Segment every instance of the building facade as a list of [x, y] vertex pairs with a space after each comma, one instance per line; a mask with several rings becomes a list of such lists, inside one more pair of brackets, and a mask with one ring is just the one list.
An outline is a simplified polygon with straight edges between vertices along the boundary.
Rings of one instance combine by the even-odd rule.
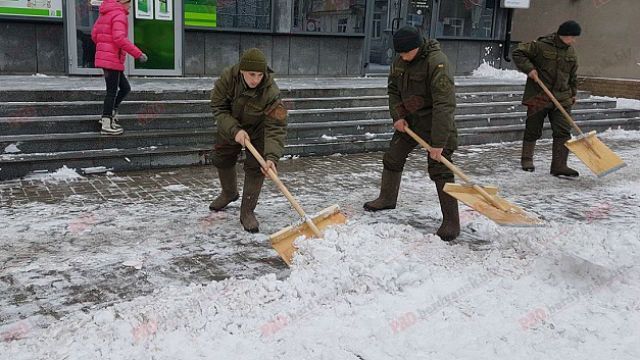
[[542, 35], [555, 32], [561, 23], [570, 19], [578, 21], [582, 27], [582, 33], [575, 47], [578, 55], [580, 88], [595, 94], [640, 99], [640, 38], [637, 31], [637, 22], [640, 17], [640, 0], [589, 0], [573, 1], [533, 0], [530, 9], [525, 10], [515, 10], [513, 21], [513, 39], [517, 41], [531, 41]]
[[[372, 72], [386, 72], [392, 56], [391, 37], [394, 30], [407, 24], [419, 27], [426, 36], [440, 40], [456, 69], [456, 74], [467, 74], [485, 60], [501, 67], [508, 10], [501, 7], [499, 0], [181, 0], [135, 0], [131, 12], [131, 37], [150, 57], [148, 64], [129, 63], [127, 71], [132, 75], [213, 76], [238, 59], [243, 50], [252, 47], [262, 48], [277, 74], [296, 76], [358, 76]], [[101, 0], [0, 0], [0, 74], [53, 74], [88, 75], [101, 73], [93, 66], [94, 45], [90, 38], [91, 27], [97, 18]]]

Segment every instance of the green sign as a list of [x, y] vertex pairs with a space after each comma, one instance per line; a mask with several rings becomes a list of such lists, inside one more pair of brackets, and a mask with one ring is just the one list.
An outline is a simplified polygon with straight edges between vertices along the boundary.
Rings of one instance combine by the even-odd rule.
[[186, 26], [214, 28], [217, 26], [217, 8], [216, 6], [217, 0], [184, 0], [184, 22]]
[[0, 15], [7, 16], [25, 16], [51, 18], [62, 18], [62, 0], [0, 0]]

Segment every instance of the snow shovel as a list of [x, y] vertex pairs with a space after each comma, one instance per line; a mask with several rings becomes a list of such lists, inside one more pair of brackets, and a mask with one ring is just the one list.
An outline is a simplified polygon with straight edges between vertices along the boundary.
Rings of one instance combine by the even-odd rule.
[[574, 129], [578, 132], [579, 136], [566, 142], [565, 146], [572, 152], [594, 173], [599, 177], [607, 175], [627, 165], [609, 148], [597, 138], [596, 131], [592, 131], [586, 134], [583, 133], [576, 123], [541, 80], [536, 78], [536, 81]]
[[[542, 221], [530, 215], [522, 209], [498, 196], [498, 189], [493, 186], [480, 186], [474, 182], [456, 166], [442, 156], [440, 161], [456, 175], [464, 181], [465, 185], [451, 183], [447, 183], [444, 188], [445, 192], [482, 214], [499, 225], [508, 226], [538, 226], [542, 225]], [[410, 129], [405, 126], [405, 131], [429, 153], [431, 146]]]
[[292, 225], [270, 235], [271, 245], [278, 253], [287, 265], [291, 265], [296, 248], [293, 242], [300, 236], [323, 238], [321, 230], [331, 225], [346, 223], [346, 216], [341, 213], [338, 205], [334, 205], [326, 208], [312, 217], [309, 217], [272, 169], [267, 169], [266, 164], [265, 160], [250, 142], [246, 140], [245, 145], [257, 160], [260, 164], [262, 168], [267, 170], [267, 174], [285, 196], [304, 222], [298, 225]]

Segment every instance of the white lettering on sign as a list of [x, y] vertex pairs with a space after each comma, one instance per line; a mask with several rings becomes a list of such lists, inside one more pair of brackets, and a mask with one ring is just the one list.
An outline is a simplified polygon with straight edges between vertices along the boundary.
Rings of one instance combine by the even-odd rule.
[[501, 6], [504, 8], [511, 8], [526, 9], [530, 8], [530, 0], [501, 0]]

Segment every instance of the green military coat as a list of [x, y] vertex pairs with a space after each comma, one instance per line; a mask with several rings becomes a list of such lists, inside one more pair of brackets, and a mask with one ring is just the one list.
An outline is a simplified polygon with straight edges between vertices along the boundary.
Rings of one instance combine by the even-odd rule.
[[[520, 44], [513, 52], [513, 59], [518, 69], [527, 74], [536, 68], [542, 82], [547, 86], [562, 105], [567, 106], [572, 105], [572, 99], [577, 93], [577, 70], [578, 66], [576, 53], [573, 47], [565, 44], [555, 32], [539, 38], [534, 41]], [[527, 78], [523, 99], [523, 105], [538, 106], [551, 102], [546, 97], [543, 90], [537, 85], [533, 79]]]
[[455, 150], [457, 146], [457, 131], [454, 120], [454, 113], [456, 105], [454, 79], [448, 59], [441, 49], [439, 43], [435, 40], [425, 40], [414, 60], [410, 62], [406, 62], [399, 57], [395, 59], [391, 67], [388, 82], [389, 108], [394, 122], [404, 118], [412, 129], [426, 134], [430, 137], [431, 145], [436, 148], [445, 148]]
[[287, 112], [280, 99], [280, 91], [274, 80], [270, 71], [266, 73], [262, 82], [254, 89], [249, 88], [245, 83], [240, 72], [238, 64], [225, 69], [217, 81], [211, 93], [211, 105], [216, 123], [219, 138], [230, 143], [235, 143], [234, 137], [241, 128], [250, 134], [257, 129], [264, 128], [264, 157], [268, 160], [276, 161], [282, 156], [286, 134]]

